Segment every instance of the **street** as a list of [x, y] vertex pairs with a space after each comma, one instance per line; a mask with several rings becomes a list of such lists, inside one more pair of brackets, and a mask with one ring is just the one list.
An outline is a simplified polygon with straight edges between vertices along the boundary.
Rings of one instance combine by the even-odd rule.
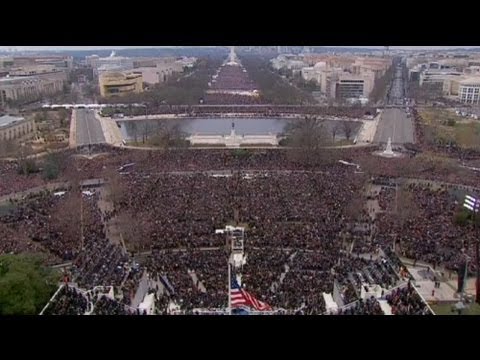
[[374, 138], [374, 143], [387, 143], [389, 136], [392, 140], [392, 144], [414, 143], [414, 126], [411, 118], [408, 118], [404, 110], [396, 108], [386, 108], [382, 114], [377, 126], [376, 132]]
[[95, 110], [80, 109], [76, 110], [76, 145], [78, 146], [96, 144], [105, 143], [105, 139], [102, 128], [100, 122], [96, 119], [94, 111]]

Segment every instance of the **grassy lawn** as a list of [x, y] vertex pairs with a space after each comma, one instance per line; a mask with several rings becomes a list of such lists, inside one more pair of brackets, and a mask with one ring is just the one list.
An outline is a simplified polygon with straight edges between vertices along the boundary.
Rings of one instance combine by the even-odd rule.
[[354, 145], [354, 144], [353, 140], [349, 140], [344, 139], [334, 142], [332, 146], [339, 146]]
[[[451, 311], [452, 307], [455, 304], [448, 303], [446, 304], [441, 304], [431, 305], [432, 310], [434, 311], [436, 315], [457, 315], [457, 313]], [[476, 303], [469, 305], [471, 306], [462, 313], [465, 315], [480, 315], [480, 305]]]
[[435, 131], [435, 139], [440, 141], [455, 142], [462, 148], [480, 148], [480, 122], [472, 120], [465, 119], [448, 110], [432, 109], [426, 109], [420, 112], [424, 122], [424, 123]]
[[16, 208], [16, 205], [9, 203], [11, 202], [5, 202], [7, 203], [0, 204], [0, 216], [6, 215], [8, 214]]

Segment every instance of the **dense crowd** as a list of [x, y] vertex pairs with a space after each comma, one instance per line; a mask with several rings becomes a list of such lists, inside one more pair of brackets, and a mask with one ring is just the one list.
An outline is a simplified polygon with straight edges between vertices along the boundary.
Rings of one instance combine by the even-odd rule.
[[88, 291], [84, 291], [66, 283], [51, 300], [43, 312], [43, 315], [131, 315], [144, 315], [145, 311], [134, 309], [117, 300], [110, 297], [105, 294], [105, 288], [96, 287]]
[[[455, 270], [464, 262], [463, 252], [473, 256], [474, 231], [473, 226], [467, 224], [463, 226], [455, 224], [454, 220], [459, 207], [454, 195], [445, 188], [433, 189], [427, 186], [415, 184], [409, 184], [404, 187], [405, 191], [411, 195], [411, 202], [402, 205], [401, 200], [397, 212], [389, 212], [379, 215], [375, 222], [377, 243], [387, 248], [395, 243], [400, 247], [402, 255], [409, 258], [419, 260], [435, 265], [445, 265], [446, 269]], [[381, 192], [380, 196], [387, 194]]]
[[[6, 229], [10, 242], [2, 241], [2, 247], [11, 248], [15, 233], [22, 234], [28, 252], [36, 244], [63, 261], [72, 261], [74, 279], [82, 289], [102, 285], [116, 286], [123, 294], [123, 303], [116, 305], [102, 299], [98, 313], [119, 312], [131, 303], [144, 269], [148, 271], [153, 281], [163, 284], [166, 292], [159, 299], [163, 313], [171, 300], [185, 310], [226, 307], [227, 298], [227, 256], [224, 250], [225, 236], [214, 232], [228, 223], [238, 223], [247, 228], [246, 254], [247, 261], [242, 270], [242, 284], [254, 296], [276, 308], [291, 309], [307, 314], [320, 314], [326, 312], [323, 293], [333, 293], [336, 286], [344, 304], [358, 301], [362, 284], [378, 284], [388, 290], [399, 281], [400, 261], [386, 250], [383, 258], [378, 248], [388, 249], [395, 242], [400, 244], [404, 255], [421, 260], [455, 266], [460, 248], [456, 240], [465, 234], [452, 224], [455, 206], [446, 190], [436, 192], [413, 185], [406, 188], [414, 194], [418, 209], [400, 225], [388, 212], [371, 221], [363, 205], [351, 200], [358, 199], [368, 178], [351, 167], [336, 163], [314, 166], [305, 171], [305, 166], [289, 157], [285, 151], [237, 151], [233, 150], [141, 152], [114, 150], [110, 154], [91, 160], [77, 160], [82, 170], [80, 178], [110, 177], [124, 190], [111, 211], [103, 212], [98, 208], [99, 194], [76, 197], [70, 189], [60, 197], [47, 192], [29, 196], [15, 204], [16, 208], [9, 214], [0, 218], [0, 225]], [[134, 267], [129, 257], [120, 246], [111, 243], [107, 237], [105, 221], [125, 214], [129, 215], [134, 236], [124, 238], [128, 242], [142, 241], [147, 260], [143, 267]], [[365, 157], [372, 149], [352, 151], [347, 150], [336, 153], [344, 160], [355, 162], [356, 156]], [[380, 206], [389, 211], [385, 204], [391, 202], [391, 189], [379, 193]], [[373, 253], [376, 259], [349, 255], [353, 247], [354, 253]], [[369, 305], [355, 311], [369, 313], [375, 312], [375, 305]], [[136, 163], [120, 175], [121, 164]], [[79, 204], [82, 204], [83, 230], [79, 225]], [[219, 170], [228, 170], [219, 176]]]
[[80, 226], [75, 226], [79, 223], [72, 223], [72, 218], [78, 219], [80, 214], [78, 204], [78, 200], [73, 195], [69, 194], [65, 196], [54, 196], [50, 191], [44, 191], [26, 196], [24, 199], [11, 201], [13, 208], [11, 212], [1, 217], [0, 222], [9, 227], [11, 232], [17, 234], [18, 238], [27, 238], [41, 246], [54, 256], [66, 261], [70, 261], [76, 257], [79, 253], [80, 231]]
[[227, 255], [225, 251], [221, 250], [199, 250], [195, 251], [188, 250], [184, 251], [154, 251], [152, 255], [148, 260], [146, 266], [153, 280], [162, 284], [165, 289], [164, 297], [176, 303], [182, 310], [191, 311], [197, 308], [217, 308], [226, 307], [228, 298], [227, 285]]
[[381, 257], [375, 260], [371, 260], [363, 257], [355, 257], [350, 255], [348, 256], [340, 257], [338, 265], [334, 267], [335, 273], [335, 280], [340, 289], [343, 304], [348, 304], [360, 298], [361, 287], [367, 284], [372, 285], [376, 284], [385, 289], [389, 289], [397, 285], [399, 280], [398, 270], [389, 256]]
[[337, 315], [384, 315], [384, 313], [380, 306], [380, 304], [376, 298], [372, 296], [372, 297], [368, 298], [365, 300], [361, 299], [354, 304], [356, 305], [344, 309], [340, 309]]
[[[199, 105], [160, 105], [156, 106], [150, 105], [148, 108], [148, 115], [151, 116], [158, 114], [170, 114], [198, 116], [213, 116], [226, 113], [254, 113], [260, 116], [279, 116], [283, 114], [298, 114], [322, 116], [333, 116], [359, 118], [376, 115], [376, 109], [367, 107], [347, 107], [325, 106], [303, 105], [282, 105], [260, 104], [254, 104], [238, 102], [243, 100], [234, 97], [235, 102], [226, 102], [227, 98], [219, 98], [220, 102], [213, 104], [206, 103]], [[125, 107], [127, 108], [108, 109], [104, 114], [109, 114], [115, 111], [126, 116], [145, 116], [145, 108]], [[244, 99], [245, 95], [240, 97], [245, 101], [249, 101]], [[207, 96], [205, 100], [209, 100]]]
[[391, 293], [385, 296], [388, 303], [392, 308], [392, 314], [397, 315], [427, 315], [431, 314], [431, 313], [424, 301], [420, 297], [413, 287], [409, 284], [410, 285], [402, 288], [396, 289]]
[[[329, 173], [318, 176], [303, 172], [289, 173], [267, 172], [247, 179], [236, 173], [227, 177], [216, 177], [202, 173], [174, 174], [160, 174], [154, 177], [145, 178], [142, 173], [133, 173], [122, 179], [130, 190], [116, 206], [114, 214], [131, 211], [136, 214], [141, 226], [143, 238], [149, 239], [153, 248], [201, 247], [222, 246], [225, 240], [221, 235], [213, 235], [215, 230], [234, 219], [234, 212], [238, 214], [238, 221], [249, 224], [249, 241], [253, 246], [288, 247], [298, 247], [308, 249], [317, 249], [321, 245], [327, 250], [334, 251], [336, 240], [346, 222], [344, 214], [348, 199], [360, 189], [362, 178], [349, 175], [354, 172], [349, 168], [339, 165], [331, 168]], [[340, 188], [336, 185], [341, 181], [345, 184]]]
[[239, 64], [235, 65], [223, 64], [219, 69], [212, 79], [210, 83], [210, 88], [217, 90], [236, 90], [251, 91], [256, 89], [256, 85], [250, 78], [246, 70]]
[[[34, 242], [28, 237], [24, 235], [19, 233], [13, 229], [8, 226], [8, 224], [0, 222], [0, 232], [1, 236], [0, 247], [0, 255], [5, 254], [33, 253], [45, 253], [46, 251], [44, 247], [38, 243]], [[55, 263], [60, 260], [54, 256], [52, 256], [47, 259], [49, 263]]]
[[40, 186], [45, 184], [45, 182], [42, 178], [40, 174], [31, 174], [27, 176], [19, 174], [18, 169], [18, 163], [14, 161], [0, 161], [0, 196], [5, 195], [16, 192], [24, 191], [32, 188]]
[[0, 253], [42, 252], [47, 254], [47, 261], [51, 263], [72, 262], [72, 272], [76, 283], [83, 288], [89, 288], [100, 285], [117, 286], [123, 285], [122, 289], [125, 293], [124, 302], [129, 304], [138, 283], [141, 269], [131, 267], [131, 261], [119, 246], [112, 243], [106, 238], [103, 215], [97, 205], [98, 195], [77, 195], [70, 189], [61, 194], [47, 191], [29, 195], [22, 200], [12, 202], [14, 207], [12, 211], [0, 217], [0, 229], [5, 228], [0, 244]]
[[[264, 103], [260, 95], [256, 96], [240, 94], [230, 93], [206, 93], [203, 99], [204, 100], [203, 104], [209, 104], [226, 105], [230, 104], [247, 105], [255, 105]], [[195, 113], [196, 116], [202, 115], [201, 111], [200, 113]], [[207, 116], [208, 114], [202, 114]]]
[[124, 304], [108, 297], [103, 294], [95, 303], [93, 310], [92, 315], [144, 315], [141, 313], [125, 306]]
[[52, 300], [42, 314], [47, 315], [84, 315], [88, 310], [88, 302], [87, 297], [83, 294], [77, 289], [73, 287], [65, 285], [61, 288], [59, 292]]

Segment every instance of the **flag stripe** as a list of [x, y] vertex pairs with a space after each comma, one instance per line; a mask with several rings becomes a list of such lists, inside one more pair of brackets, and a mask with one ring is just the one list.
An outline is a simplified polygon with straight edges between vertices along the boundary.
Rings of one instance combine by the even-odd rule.
[[272, 308], [267, 304], [263, 302], [258, 300], [253, 296], [249, 293], [241, 288], [236, 281], [234, 276], [232, 280], [230, 292], [231, 303], [230, 306], [235, 308], [242, 307], [246, 306], [252, 308], [259, 311], [272, 310]]

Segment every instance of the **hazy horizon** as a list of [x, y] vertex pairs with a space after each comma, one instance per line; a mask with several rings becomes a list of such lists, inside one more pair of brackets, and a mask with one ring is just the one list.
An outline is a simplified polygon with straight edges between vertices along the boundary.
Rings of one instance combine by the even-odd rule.
[[[218, 46], [0, 46], [0, 51], [78, 51], [101, 50], [112, 50], [135, 49], [172, 49], [196, 47], [199, 48], [213, 48]], [[390, 46], [390, 50], [443, 50], [466, 49], [480, 48], [480, 46]], [[353, 48], [374, 49], [384, 49], [384, 46], [322, 46], [326, 48]], [[319, 44], [314, 46], [320, 46]]]

